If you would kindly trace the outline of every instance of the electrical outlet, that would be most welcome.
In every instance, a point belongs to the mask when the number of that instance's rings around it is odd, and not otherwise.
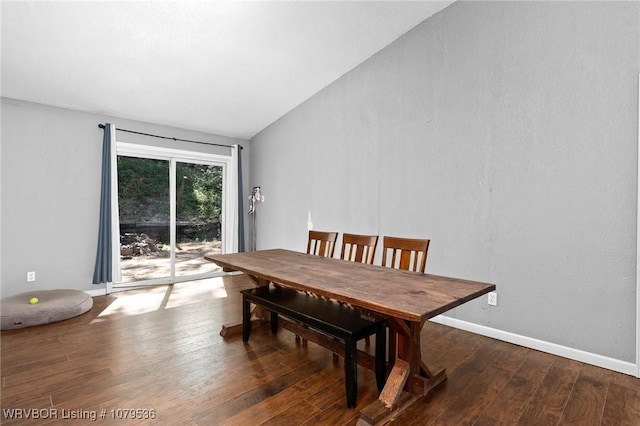
[[[495,292],[491,292],[489,293],[488,294],[488,304],[492,306],[497,306],[497,293]]]
[[[29,271],[31,272],[27,272],[27,282],[32,282],[36,281],[36,272],[34,271]]]

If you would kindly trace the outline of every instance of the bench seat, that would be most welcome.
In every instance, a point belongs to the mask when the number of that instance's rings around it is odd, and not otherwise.
[[[386,376],[385,349],[386,345],[385,328],[385,320],[366,316],[352,307],[276,285],[269,285],[241,291],[243,298],[243,341],[248,342],[251,330],[251,315],[250,304],[253,303],[270,311],[271,331],[276,334],[278,327],[278,314],[306,326],[313,330],[338,340],[344,344],[345,350],[345,380],[347,405],[350,409],[355,407],[357,396],[357,341],[376,333],[375,364],[375,370],[377,386],[379,391],[384,387]]]

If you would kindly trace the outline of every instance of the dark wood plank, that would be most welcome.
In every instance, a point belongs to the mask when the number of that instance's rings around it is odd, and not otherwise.
[[[578,376],[578,372],[568,368],[562,368],[554,365],[550,368],[539,387],[526,407],[518,422],[520,425],[541,424],[558,424],[572,390],[575,382]]]
[[[608,391],[603,414],[602,425],[613,426],[630,426],[637,425],[640,420],[640,389],[636,387],[631,388],[612,383],[611,382]]]
[[[456,425],[467,424],[473,424],[491,403],[501,399],[505,388],[508,384],[511,377],[511,373],[496,366],[492,365],[488,367],[474,379],[471,382],[467,389],[450,403],[437,419],[435,423],[444,424]]]
[[[576,381],[560,421],[564,425],[580,425],[584,426],[593,425],[600,425],[602,420],[604,407],[608,386],[606,379],[596,378],[581,374]]]
[[[500,426],[504,425],[504,423],[488,415],[484,414],[483,414],[474,422],[474,426]]]
[[[533,395],[546,375],[551,365],[550,360],[539,357],[537,352],[533,351],[525,360],[502,390],[500,398],[495,399],[487,408],[487,411],[499,413],[493,417],[507,424],[516,424]]]

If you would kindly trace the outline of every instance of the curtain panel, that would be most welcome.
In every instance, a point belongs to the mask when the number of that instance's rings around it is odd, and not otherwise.
[[[112,215],[112,211],[118,211],[117,188],[117,162],[115,138],[116,130],[114,124],[106,123],[104,127],[102,154],[102,168],[100,198],[100,206],[98,226],[98,240],[93,279],[93,284],[110,284],[119,278],[119,243],[114,241],[114,235],[119,235],[119,226],[118,217]]]
[[[240,252],[244,251],[244,226],[242,194],[242,147],[236,144],[231,147],[231,160],[228,166],[230,169],[227,175],[229,182],[227,187],[230,189],[229,198],[229,210],[228,214],[229,222],[226,228],[228,231],[226,237],[226,253]]]
[[[237,218],[238,227],[237,231],[238,237],[237,252],[244,252],[245,250],[244,216],[243,198],[242,163],[242,146],[238,145],[234,145],[234,148],[237,152],[237,177],[238,209],[237,213],[238,219]]]

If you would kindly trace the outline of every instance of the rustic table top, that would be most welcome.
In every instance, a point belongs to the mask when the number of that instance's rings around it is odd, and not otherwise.
[[[251,276],[283,285],[294,289],[307,291],[385,315],[409,321],[422,323],[431,318],[496,289],[494,284],[440,276],[410,272],[390,268],[310,255],[282,249],[274,249],[240,253],[212,255],[205,258],[228,270],[241,271]]]

